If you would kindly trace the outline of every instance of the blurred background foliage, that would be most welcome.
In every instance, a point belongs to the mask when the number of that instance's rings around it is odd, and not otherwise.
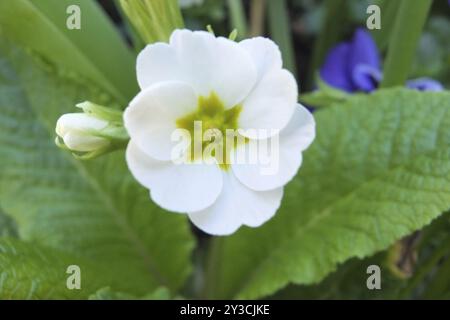
[[[368,15],[365,11],[370,4],[382,4],[383,0],[342,0],[328,1],[332,4],[327,9],[327,0],[246,0],[241,1],[229,0],[181,0],[186,27],[195,30],[205,30],[207,25],[211,25],[216,34],[227,36],[234,28],[238,28],[240,38],[261,35],[272,37],[282,47],[284,55],[289,50],[284,47],[292,45],[295,52],[292,58],[295,69],[303,91],[309,91],[314,87],[313,76],[323,62],[326,52],[338,42],[350,38],[357,27],[364,26]],[[441,81],[447,88],[450,84],[450,9],[446,0],[435,0],[424,31],[421,37],[411,74],[411,78],[427,76]],[[122,29],[127,37],[135,38],[126,22],[122,19],[114,2],[110,0],[98,0]],[[318,38],[323,29],[329,31],[328,40],[320,49]],[[388,15],[383,12],[382,19],[383,29],[389,29]],[[332,10],[328,14],[332,17],[333,25],[327,27],[327,10]],[[288,23],[288,29],[280,31],[280,25]],[[286,45],[282,39],[287,36],[292,44]],[[281,11],[276,11],[279,3],[283,3]],[[144,45],[140,43],[137,50]],[[290,64],[285,57],[285,63]]]

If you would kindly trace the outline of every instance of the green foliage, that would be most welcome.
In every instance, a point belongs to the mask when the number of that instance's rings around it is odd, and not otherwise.
[[[304,94],[300,94],[300,101],[305,104],[313,107],[318,108],[330,106],[339,103],[345,102],[351,95],[345,92],[331,86],[324,82],[318,74],[317,81],[318,87],[316,91]]]
[[[168,41],[172,32],[176,29],[183,28],[184,24],[179,7],[178,6],[177,0],[144,0],[140,1],[128,0],[119,0],[122,10],[128,16],[129,21],[145,43],[152,43],[160,41],[164,42]]]
[[[174,291],[182,286],[191,269],[189,261],[193,242],[185,217],[165,212],[152,203],[146,190],[137,184],[127,170],[122,151],[93,162],[78,162],[71,156],[60,151],[54,144],[54,124],[59,115],[72,111],[77,102],[88,100],[107,103],[110,98],[88,81],[81,78],[64,78],[65,73],[35,55],[31,58],[11,45],[1,44],[0,49],[0,126],[0,156],[2,160],[2,169],[0,173],[0,202],[5,212],[17,221],[20,238],[83,257],[89,261],[105,265],[116,275],[120,290],[133,294],[142,295],[162,285]],[[109,285],[103,282],[102,287]]]
[[[13,219],[12,219],[4,213],[0,206],[0,237],[16,237],[17,235],[17,228]]]
[[[14,0],[0,1],[0,35],[38,54],[67,72],[71,72],[94,81],[122,104],[127,103],[137,90],[137,86],[134,73],[134,57],[125,45],[111,24],[94,1],[86,0],[48,0],[44,1]],[[65,13],[68,5],[79,5],[82,13],[81,18],[81,30],[68,30],[66,26],[66,20],[69,15]]]
[[[449,215],[443,215],[418,234],[419,243],[406,254],[414,257],[410,263],[413,271],[412,275],[401,278],[390,272],[389,258],[392,248],[362,260],[355,258],[346,262],[317,285],[291,285],[270,297],[278,299],[404,299],[427,298],[426,294],[431,291],[433,283],[438,283],[436,275],[446,272],[444,261],[448,261],[450,250],[450,244],[448,232],[450,225]],[[367,267],[374,264],[381,267],[381,290],[368,290],[366,286],[367,274]],[[448,277],[439,283],[448,291]],[[446,295],[440,292],[436,298],[441,299]]]
[[[120,281],[116,281],[116,275],[111,271],[107,265],[95,264],[81,257],[68,254],[62,251],[53,249],[32,243],[27,243],[16,240],[4,238],[0,240],[0,299],[87,299],[97,288],[107,284],[112,285],[118,284],[121,288]],[[69,290],[66,285],[66,280],[68,276],[66,272],[68,265],[77,264],[81,270],[81,277],[82,281],[80,290]]]
[[[151,293],[141,297],[134,296],[126,293],[120,292],[114,292],[109,286],[104,288],[100,289],[89,297],[90,300],[166,300],[170,299],[170,292],[166,288],[162,287],[157,289]]]
[[[215,271],[218,280],[216,285],[217,297],[255,298],[270,294],[290,283],[311,284],[319,282],[339,264],[353,257],[366,257],[386,248],[398,239],[426,225],[450,207],[450,93],[424,93],[397,89],[380,91],[371,95],[354,96],[345,103],[316,113],[317,137],[311,148],[306,151],[303,165],[298,175],[286,188],[283,203],[275,218],[259,229],[244,229],[223,241],[218,260],[220,264]]]
[[[392,28],[392,35],[389,36],[388,52],[383,69],[383,79],[381,83],[381,88],[387,88],[395,86],[402,86],[408,78],[412,63],[414,60],[417,46],[430,9],[432,4],[432,0],[399,0],[400,4],[396,12],[395,21]]]

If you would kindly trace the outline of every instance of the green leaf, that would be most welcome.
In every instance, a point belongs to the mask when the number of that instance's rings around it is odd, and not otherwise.
[[[115,274],[111,272],[107,265],[100,266],[80,257],[68,254],[62,251],[44,247],[33,243],[27,243],[11,239],[0,239],[0,299],[83,299],[88,298],[90,294],[94,293],[98,288],[107,284],[112,285],[117,282]],[[67,279],[71,274],[66,273],[68,267],[75,264],[80,267],[80,289],[68,289],[66,283]]]
[[[386,248],[395,241],[412,232],[425,226],[450,207],[450,92],[426,93],[399,89],[379,91],[370,95],[354,96],[344,104],[315,113],[317,125],[317,136],[315,142],[304,154],[304,162],[296,178],[286,188],[282,206],[274,218],[261,228],[253,229],[245,228],[229,238],[222,239],[217,268],[213,270],[217,279],[215,290],[218,297],[255,298],[270,294],[290,283],[303,284],[312,284],[320,281],[340,264],[353,257],[363,258]]]
[[[148,192],[134,181],[126,166],[123,152],[118,152],[91,162],[79,162],[70,155],[58,149],[53,142],[55,121],[62,113],[73,111],[75,103],[86,100],[107,103],[108,98],[87,81],[85,85],[63,77],[51,65],[43,64],[36,56],[32,60],[21,51],[0,45],[0,145],[0,156],[2,163],[0,174],[0,201],[3,209],[17,221],[19,234],[21,238],[80,255],[88,259],[109,265],[123,284],[122,291],[140,295],[164,285],[174,292],[181,287],[190,272],[190,254],[194,244],[186,217],[165,212],[151,202]]]
[[[0,206],[0,237],[17,237],[17,227],[14,220],[3,212],[2,208]]]
[[[317,108],[325,107],[344,102],[352,96],[345,92],[331,86],[324,82],[318,74],[316,81],[318,85],[318,89],[312,92],[300,95],[300,101],[305,104]]]
[[[8,39],[28,49],[41,55],[63,70],[74,73],[90,79],[106,90],[123,105],[137,92],[136,78],[134,72],[135,57],[125,45],[111,23],[98,6],[95,1],[87,0],[6,0],[0,2],[0,33]],[[70,5],[79,5],[81,12],[81,30],[69,30],[66,26],[66,19],[70,16],[66,12],[66,8]]]
[[[90,300],[170,300],[170,293],[167,288],[161,287],[157,289],[151,293],[141,297],[134,296],[126,293],[113,291],[110,287],[104,287],[99,290],[94,294],[89,297]]]

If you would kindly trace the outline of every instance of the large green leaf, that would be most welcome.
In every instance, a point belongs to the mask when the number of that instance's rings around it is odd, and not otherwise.
[[[450,215],[443,215],[438,219],[434,220],[432,224],[418,232],[397,242],[387,250],[381,252],[373,256],[363,259],[352,258],[339,267],[337,271],[330,274],[318,284],[310,285],[290,285],[270,297],[276,299],[418,299],[423,299],[432,287],[433,282],[444,286],[450,282],[450,277],[439,279],[438,275],[448,270],[442,262],[450,254]],[[366,283],[368,278],[367,267],[374,264],[379,266],[381,271],[381,290],[367,290]],[[400,277],[398,271],[391,272],[393,266],[404,273]],[[446,295],[439,292],[437,298],[442,299]],[[398,250],[399,243],[404,245],[402,250]]]
[[[17,236],[17,232],[15,223],[11,217],[7,216],[3,211],[1,207],[0,208],[0,237],[15,237]]]
[[[90,79],[105,89],[123,104],[136,93],[137,87],[134,69],[135,58],[119,36],[117,32],[98,6],[94,0],[2,0],[0,4],[0,36],[4,37],[41,55],[67,72],[72,72]],[[69,16],[66,12],[68,5],[79,5],[81,12],[81,30],[69,30],[66,26],[66,20]]]
[[[86,299],[103,285],[110,285],[114,286],[117,281],[117,276],[113,273],[105,266],[102,267],[78,256],[71,255],[61,251],[41,246],[34,243],[27,243],[11,239],[0,239],[0,299]],[[68,289],[66,283],[67,279],[71,274],[66,273],[68,267],[75,264],[80,268],[80,289]]]
[[[316,113],[317,137],[310,149],[305,152],[304,163],[297,177],[287,186],[282,206],[274,219],[259,229],[245,228],[233,236],[220,240],[217,268],[213,270],[217,279],[215,286],[219,297],[254,298],[270,294],[290,283],[309,284],[319,282],[338,265],[352,257],[365,257],[385,248],[398,239],[426,225],[450,207],[450,93],[425,93],[399,89],[380,91],[374,94],[355,96],[347,102]]]
[[[72,111],[76,102],[87,100],[104,102],[108,100],[107,96],[82,84],[82,78],[74,82],[70,79],[61,77],[57,69],[41,61],[36,57],[32,60],[20,50],[0,45],[0,153],[2,164],[0,175],[0,201],[3,209],[17,221],[19,234],[21,238],[77,254],[94,261],[100,262],[116,272],[123,285],[122,291],[138,295],[147,293],[160,286],[165,286],[174,291],[183,284],[190,271],[190,252],[194,245],[186,217],[165,212],[152,203],[146,190],[138,185],[127,170],[122,151],[90,162],[79,162],[67,153],[58,149],[53,142],[55,121],[64,112]]]

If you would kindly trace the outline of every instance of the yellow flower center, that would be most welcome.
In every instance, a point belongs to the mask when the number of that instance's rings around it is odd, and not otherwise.
[[[216,158],[219,165],[223,170],[228,170],[230,163],[230,151],[239,144],[247,142],[245,138],[237,134],[239,116],[242,109],[242,105],[237,105],[227,110],[222,102],[214,91],[207,97],[199,97],[197,109],[193,112],[177,120],[176,124],[178,128],[188,130],[191,138],[190,158],[192,161],[207,153]],[[195,132],[199,125],[201,125],[201,155],[198,154],[198,150],[195,150],[196,144],[194,139],[198,138]]]

